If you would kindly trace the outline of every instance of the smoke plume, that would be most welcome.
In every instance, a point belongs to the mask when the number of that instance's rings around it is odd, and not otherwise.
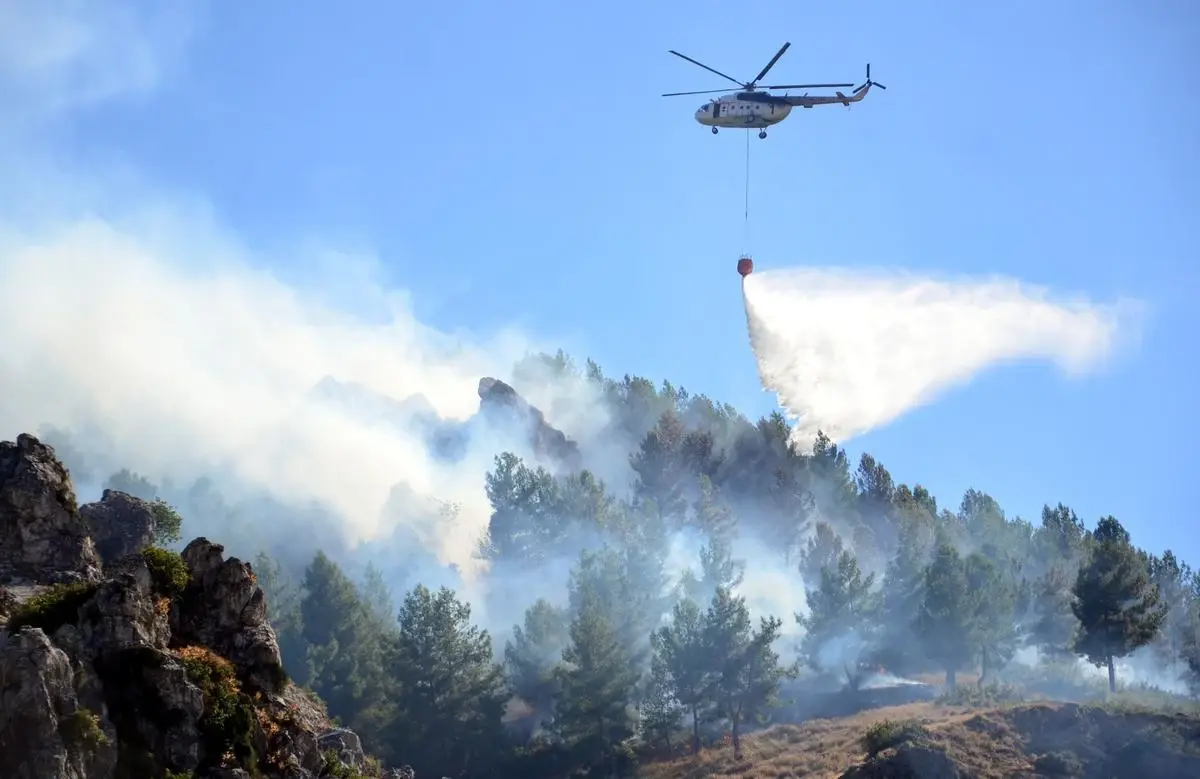
[[[755,273],[744,280],[743,292],[750,337],[764,387],[777,395],[780,404],[797,423],[793,429],[793,442],[807,449],[820,429],[838,443],[883,426],[997,363],[1030,359],[1050,360],[1070,374],[1080,374],[1098,365],[1110,352],[1132,306],[1127,303],[1104,307],[1084,301],[1052,302],[1044,291],[1008,279],[943,280],[890,271],[803,268]]]

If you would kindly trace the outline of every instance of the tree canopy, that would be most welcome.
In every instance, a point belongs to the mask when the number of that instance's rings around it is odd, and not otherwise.
[[[302,564],[261,553],[254,562],[290,677],[320,694],[335,718],[360,732],[370,751],[413,766],[420,777],[558,776],[575,769],[620,770],[636,745],[687,742],[700,751],[707,731],[727,728],[736,744],[743,730],[771,713],[791,679],[877,666],[899,676],[942,672],[949,688],[968,670],[991,679],[1031,653],[1045,662],[1085,661],[1107,670],[1109,686],[1118,687],[1118,660],[1150,651],[1200,690],[1200,576],[1168,550],[1154,556],[1139,548],[1117,518],[1103,516],[1092,529],[1060,500],[1046,503],[1036,524],[1010,514],[988,493],[972,487],[949,509],[919,483],[899,483],[879,461],[865,452],[854,465],[845,449],[822,434],[807,452],[789,446],[789,424],[778,412],[752,422],[729,406],[639,377],[607,378],[590,360],[582,370],[562,354],[530,356],[514,373],[534,381],[565,381],[589,394],[579,402],[603,418],[578,468],[498,450],[484,483],[492,517],[477,553],[490,567],[474,591],[521,592],[500,586],[508,577],[570,570],[561,581],[516,604],[517,624],[479,623],[466,594],[409,580],[393,603],[396,575],[372,568],[348,574],[349,555],[308,548]],[[208,481],[168,489],[122,470],[108,484],[220,526],[245,539],[251,507],[228,500]],[[762,605],[786,591],[802,608],[789,616]],[[602,481],[614,457],[629,470],[628,485]],[[782,572],[758,600],[747,597],[766,570]],[[179,526],[164,521],[163,532],[177,536]]]

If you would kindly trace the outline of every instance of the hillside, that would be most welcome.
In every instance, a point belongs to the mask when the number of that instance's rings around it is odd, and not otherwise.
[[[178,536],[180,518],[165,504],[147,502],[120,492],[106,490],[100,502],[78,506],[69,475],[50,448],[28,434],[0,444],[0,675],[0,775],[10,779],[172,778],[297,777],[381,775],[352,731],[334,727],[321,704],[286,678],[263,594],[251,567],[203,537],[192,540],[180,555],[154,544]],[[388,776],[410,776],[400,769]]]
[[[850,717],[775,727],[746,739],[742,759],[735,759],[729,747],[719,747],[696,757],[663,758],[646,766],[640,775],[646,779],[717,779],[732,777],[751,779],[789,779],[794,776],[815,779],[925,779],[1039,777],[1188,777],[1200,775],[1200,716],[1173,715],[1072,704],[1041,703],[978,709],[926,703],[872,710]]]
[[[210,773],[229,760],[261,764],[271,752],[272,714],[285,695],[303,695],[362,741],[346,751],[346,765],[368,767],[364,752],[423,776],[482,779],[721,775],[750,769],[731,757],[738,748],[762,775],[907,775],[891,765],[943,749],[968,777],[1005,766],[1023,772],[1053,749],[1033,739],[1022,708],[995,709],[996,690],[1018,689],[1021,697],[1085,703],[1147,687],[1177,703],[1200,690],[1200,576],[1169,551],[1151,555],[1110,515],[1086,525],[1064,502],[1046,503],[1037,522],[1006,513],[994,496],[972,487],[949,509],[919,483],[901,484],[868,453],[852,464],[845,450],[822,434],[807,452],[790,446],[791,428],[778,413],[753,422],[729,406],[639,377],[607,378],[593,362],[581,370],[562,354],[529,357],[505,380],[478,381],[478,412],[464,419],[443,420],[417,395],[396,403],[366,387],[326,380],[315,391],[331,419],[407,433],[395,439],[411,454],[414,434],[436,479],[422,485],[396,477],[377,518],[391,533],[355,548],[344,541],[349,520],[338,508],[239,483],[230,470],[141,473],[105,457],[106,444],[87,431],[53,430],[54,452],[29,435],[8,446],[43,498],[9,498],[8,517],[52,515],[57,518],[32,535],[12,518],[2,559],[10,578],[82,589],[41,633],[103,681],[112,668],[70,640],[111,624],[98,593],[118,592],[153,620],[135,635],[162,667],[178,665],[195,646],[226,660],[245,704],[221,738],[243,744],[229,759],[212,744],[177,755],[166,749],[202,731],[203,708],[184,734],[120,714],[128,698],[77,692],[43,711],[95,711],[110,743],[163,745],[155,754]],[[1081,731],[1062,730],[1089,771],[1136,755],[1172,775],[1170,744],[1099,754],[1090,746],[1119,749],[1101,709],[1054,706]],[[929,717],[930,736],[866,762],[861,738],[872,721]],[[333,728],[315,715],[302,725],[280,727],[295,764],[319,772],[309,745]],[[76,509],[60,456],[71,470],[106,488],[100,501]],[[473,577],[438,556],[451,536],[477,566]],[[155,584],[150,561],[175,560],[185,585]],[[943,707],[936,700],[971,701],[967,686],[980,689],[978,711]],[[55,715],[44,714],[19,732],[51,733]],[[483,494],[459,514],[480,465]],[[353,491],[357,469],[381,465],[359,459],[341,469]],[[64,744],[44,760],[84,760]],[[135,505],[154,522],[117,521]],[[28,611],[31,592],[23,585],[10,587]],[[352,494],[340,506],[379,507]],[[661,759],[670,744],[691,754]],[[1116,729],[1139,730],[1135,717]]]

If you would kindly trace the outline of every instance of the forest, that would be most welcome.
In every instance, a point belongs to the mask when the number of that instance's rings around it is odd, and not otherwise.
[[[316,692],[337,720],[361,735],[365,748],[390,764],[408,763],[421,777],[557,777],[579,771],[617,774],[660,749],[704,750],[713,733],[728,733],[736,750],[744,733],[781,719],[781,703],[791,696],[849,685],[866,668],[903,678],[937,673],[951,693],[970,675],[975,686],[1042,681],[1067,696],[1122,688],[1121,663],[1136,655],[1184,694],[1200,695],[1200,574],[1169,551],[1154,555],[1140,548],[1116,516],[1082,518],[1052,495],[1035,519],[1008,515],[994,497],[974,487],[948,508],[919,484],[895,483],[885,466],[866,453],[854,464],[841,446],[821,435],[807,452],[790,448],[788,421],[778,413],[753,421],[724,404],[640,377],[609,378],[590,360],[581,368],[562,352],[529,357],[514,373],[514,388],[549,377],[582,383],[601,395],[606,417],[576,459],[498,451],[485,480],[492,518],[476,554],[485,564],[484,625],[465,594],[443,583],[416,580],[430,565],[415,556],[401,592],[393,571],[355,563],[335,545],[297,542],[271,551],[236,529],[264,502],[221,496],[209,481],[186,488],[163,487],[125,468],[109,475],[104,485],[144,498],[167,498],[184,515],[184,539],[204,532],[253,560],[290,678]],[[766,569],[785,572],[767,587],[791,591],[799,608],[770,613],[748,594],[748,582]],[[631,471],[628,485],[604,481],[587,458],[597,451],[621,453]],[[69,440],[54,442],[74,472]]]

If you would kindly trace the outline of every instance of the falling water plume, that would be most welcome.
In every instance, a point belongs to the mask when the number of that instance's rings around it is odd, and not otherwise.
[[[1118,331],[1125,332],[1137,305],[1124,302],[1107,307],[1080,300],[1053,302],[1044,290],[1003,278],[943,280],[896,271],[803,268],[757,272],[743,278],[743,293],[750,339],[764,388],[774,393],[786,413],[795,421],[793,444],[808,448],[819,430],[840,443],[889,423],[909,411],[934,400],[950,388],[965,383],[986,368],[1004,362],[1033,359],[1048,360],[1073,376],[1098,366],[1112,351]]]

